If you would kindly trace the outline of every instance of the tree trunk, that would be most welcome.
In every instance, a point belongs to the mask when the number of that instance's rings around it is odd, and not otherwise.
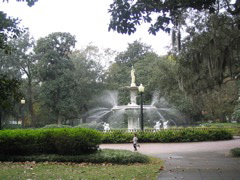
[[[57,114],[57,124],[60,125],[62,124],[61,121],[60,113],[58,111]]]
[[[32,127],[36,127],[35,114],[33,106],[33,98],[32,85],[32,81],[30,77],[28,79],[28,91],[29,99],[28,106],[30,114]]]
[[[225,123],[226,122],[226,118],[225,114],[221,114],[220,117],[220,122]]]

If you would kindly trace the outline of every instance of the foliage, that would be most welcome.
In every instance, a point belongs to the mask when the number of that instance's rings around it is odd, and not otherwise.
[[[126,51],[120,52],[115,59],[116,63],[123,64],[127,65],[129,67],[133,66],[137,61],[141,60],[144,56],[145,55],[151,51],[151,47],[145,44],[140,41],[136,41],[136,39],[133,43],[129,43]]]
[[[3,49],[5,53],[9,54],[11,51],[11,47],[8,45],[7,41],[12,38],[15,38],[24,30],[20,28],[19,29],[18,24],[21,22],[18,19],[7,17],[7,14],[3,13],[5,12],[0,11],[0,17],[1,21],[0,30],[0,49]]]
[[[91,153],[97,151],[97,146],[101,141],[101,134],[95,130],[82,128],[53,128],[49,129],[44,129],[30,130],[32,129],[24,130],[5,130],[1,131],[0,136],[0,154],[21,155],[27,155],[43,153],[43,154],[47,153],[52,154],[66,154],[71,155]]]
[[[63,179],[110,179],[108,178],[115,179],[123,180],[130,179],[156,179],[159,174],[159,169],[164,163],[158,158],[151,158],[151,161],[148,163],[139,163],[124,165],[117,165],[109,163],[96,164],[88,163],[62,163],[52,162],[36,163],[32,161],[23,163],[17,162],[19,163],[6,162],[0,163],[0,179],[29,179],[27,178],[34,179],[58,179],[60,176],[62,180]]]
[[[34,5],[38,0],[15,0],[18,2],[26,2],[29,7],[30,5],[30,7]],[[4,3],[6,1],[9,2],[9,0],[3,0]]]
[[[58,155],[54,154],[40,155],[20,156],[7,156],[1,157],[1,161],[9,161],[18,162],[16,161],[24,162],[28,161],[43,162],[66,162],[87,163],[105,163],[122,164],[143,163],[148,163],[150,160],[148,156],[126,150],[119,150],[103,149],[105,150],[100,150],[96,152],[91,154],[77,155],[72,156],[70,155]]]
[[[223,123],[226,117],[232,114],[236,101],[236,92],[235,79],[239,79],[239,21],[240,5],[239,1],[231,2],[223,0],[217,1],[158,1],[154,2],[150,1],[124,1],[114,1],[110,6],[109,13],[110,11],[112,18],[110,22],[109,28],[120,33],[126,33],[131,34],[135,32],[138,25],[145,22],[150,23],[149,32],[155,35],[160,29],[167,32],[172,31],[173,47],[171,56],[175,57],[172,63],[160,62],[154,70],[155,74],[151,78],[167,99],[181,110],[189,115],[189,119],[201,119],[201,111],[208,109],[211,115],[214,119],[220,119]],[[176,39],[184,44],[179,45],[178,52],[175,51],[174,46]],[[181,38],[181,31],[185,31],[185,35],[184,39]],[[238,115],[236,110],[234,116]]]
[[[6,124],[2,126],[2,129],[19,129],[23,126],[20,124]]]
[[[106,82],[107,84],[107,88],[111,90],[119,90],[119,95],[118,104],[125,104],[129,103],[129,93],[128,89],[123,87],[130,86],[131,78],[130,74],[132,66],[133,66],[135,70],[135,74],[137,78],[136,83],[138,86],[141,83],[146,87],[145,98],[146,103],[151,101],[151,93],[155,90],[156,86],[152,86],[151,81],[153,77],[154,72],[153,71],[153,67],[155,66],[155,62],[158,60],[158,56],[152,51],[151,47],[145,44],[140,41],[135,41],[132,43],[128,44],[128,47],[126,51],[121,52],[116,56],[115,61],[109,68],[107,74]]]
[[[231,127],[240,127],[240,123],[201,123],[202,126],[211,127],[219,127],[223,128],[226,127],[224,128]]]
[[[44,38],[40,38],[37,42],[35,49],[34,48],[38,61],[38,71],[41,82],[42,82],[40,96],[42,104],[47,107],[50,111],[55,117],[55,122],[51,122],[53,123],[58,122],[59,125],[64,117],[69,117],[72,112],[76,112],[76,109],[74,101],[71,97],[74,95],[74,91],[76,84],[73,78],[74,65],[70,59],[70,55],[74,46],[76,41],[74,36],[68,33],[64,33],[56,32],[58,33],[53,33]]]
[[[238,98],[238,100],[236,102],[235,108],[234,108],[232,116],[232,119],[237,121],[238,123],[240,120],[240,100],[238,96],[236,99]],[[239,96],[240,92],[240,80],[238,79],[236,83],[237,84],[238,94]]]
[[[240,107],[239,106],[240,105],[236,106],[232,115],[232,118],[238,121],[240,120]]]
[[[231,4],[227,1],[223,0],[222,1],[210,0],[198,1],[200,0],[186,0],[184,1],[180,0],[174,1],[169,0],[161,1],[153,1],[139,0],[135,1],[127,0],[119,0],[113,2],[110,6],[109,12],[111,13],[111,18],[109,26],[109,30],[113,30],[119,32],[117,33],[131,34],[135,32],[137,28],[136,27],[142,23],[149,23],[150,25],[148,32],[155,35],[159,30],[162,30],[169,33],[170,31],[170,24],[177,24],[180,22],[182,13],[189,10],[193,11],[195,10],[199,11],[203,10],[207,10],[211,13],[218,13],[220,7],[224,7],[225,11],[227,10],[230,14],[234,15],[238,15],[240,12],[240,4],[238,0]]]
[[[172,129],[159,131],[155,132],[151,131],[141,131],[137,133],[137,135],[139,142],[191,142],[206,141],[223,140],[230,139],[232,138],[232,134],[228,131],[224,129],[202,128],[186,128],[182,129]],[[131,142],[131,141],[133,137],[133,133],[128,132],[124,131],[111,131],[113,132],[109,132],[103,133],[103,143],[126,143]]]
[[[28,123],[35,127],[35,112],[33,106],[33,105],[36,101],[36,97],[38,90],[38,79],[36,71],[37,71],[36,66],[36,59],[31,51],[35,45],[35,41],[28,32],[26,32],[22,34],[16,39],[11,40],[9,43],[13,49],[10,55],[6,54],[2,54],[2,61],[3,71],[6,75],[14,77],[18,79],[21,79],[21,87],[20,91],[21,91],[27,104],[26,108],[29,112],[31,121]],[[11,114],[17,114],[17,109],[14,109],[15,112]]]
[[[177,70],[178,74],[177,77],[179,88],[191,100],[194,105],[195,112],[199,114],[202,110],[206,111],[209,116],[212,116],[214,121],[218,119],[224,123],[226,120],[225,116],[231,116],[237,99],[237,88],[236,83],[239,71],[239,47],[240,43],[239,38],[238,18],[224,13],[214,14],[210,15],[205,13],[191,17],[191,21],[197,21],[194,24],[186,25],[187,32],[190,34],[183,39],[182,49],[177,57]]]
[[[6,16],[8,15],[2,11],[0,11],[0,49],[6,54],[10,54],[12,50],[12,48],[8,43],[9,39],[13,39],[18,37],[24,30],[23,28],[19,27],[19,23],[20,23],[19,19]],[[18,99],[20,98],[15,96],[19,96],[20,92],[18,90],[19,86],[19,82],[16,81],[16,80],[6,76],[5,74],[2,74],[2,67],[1,65],[0,84],[0,89],[1,93],[0,102],[1,100],[0,109],[0,128],[1,130],[2,113],[2,109],[8,108],[12,108],[13,106],[12,101],[11,103],[13,96],[16,100],[20,100]],[[38,0],[26,0],[28,6],[32,6]],[[8,0],[3,0],[3,2],[6,1],[8,2]],[[16,1],[20,1],[22,0],[18,0]],[[1,60],[4,59],[3,57]]]
[[[46,129],[57,128],[70,128],[73,126],[65,125],[59,124],[61,125],[57,124],[48,124],[50,125],[46,125],[43,127],[41,127]]]
[[[75,93],[72,98],[75,99],[76,106],[78,107],[79,111],[79,113],[84,113],[89,110],[89,109],[92,105],[92,103],[96,103],[91,101],[92,98],[95,97],[98,92],[101,92],[104,86],[103,82],[104,76],[103,68],[102,64],[102,60],[106,58],[106,56],[102,55],[100,50],[95,46],[91,45],[90,45],[85,48],[80,50],[78,50],[74,51],[70,56],[70,58],[74,65],[75,69],[73,75],[76,86],[74,93]]]
[[[231,155],[234,157],[240,157],[240,148],[234,148],[230,150]]]
[[[231,80],[235,79],[239,71],[239,48],[240,42],[239,33],[239,29],[236,24],[238,20],[225,14],[218,15],[207,16],[202,22],[199,28],[195,26],[191,28],[189,27],[189,36],[186,37],[182,46],[183,47],[179,57],[179,62],[181,66],[186,72],[179,75],[183,80],[183,87],[185,91],[192,94],[207,90],[208,89],[213,89],[217,85],[223,84]],[[191,78],[189,78],[189,74],[192,74]]]
[[[19,27],[20,20],[17,18],[8,17],[7,14],[2,11],[0,11],[0,18],[1,22],[0,27],[0,49],[2,49],[6,52],[4,53],[10,53],[12,49],[13,48],[9,45],[8,44],[8,40],[10,39],[17,38],[24,30],[23,28]],[[37,0],[26,0],[28,6],[33,6],[36,1],[37,3]],[[21,1],[25,1],[23,0],[17,0],[18,2]],[[8,0],[3,0],[3,2],[6,1],[8,2]]]
[[[228,130],[233,136],[240,136],[240,123],[201,123],[201,126],[204,126],[212,128],[224,128]]]
[[[18,80],[14,79],[10,79],[5,75],[0,74],[0,85],[1,83],[0,90],[0,108],[11,108],[14,101],[20,101],[21,96],[22,96],[20,92],[19,93],[20,82]]]

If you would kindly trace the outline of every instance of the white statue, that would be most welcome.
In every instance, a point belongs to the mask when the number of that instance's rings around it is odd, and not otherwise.
[[[168,125],[167,126],[168,121],[164,121],[166,122],[163,122],[163,128],[166,129],[167,129]]]
[[[132,65],[131,76],[131,86],[136,86],[135,80],[136,82],[135,75],[135,71]]]
[[[103,123],[104,131],[105,132],[110,130],[109,123],[104,123],[106,122]]]
[[[159,122],[161,121],[157,121],[155,126],[154,127],[154,128],[156,131],[160,130],[161,123]]]

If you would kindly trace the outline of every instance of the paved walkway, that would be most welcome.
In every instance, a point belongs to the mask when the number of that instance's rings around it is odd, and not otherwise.
[[[152,156],[160,158],[165,161],[164,166],[164,170],[161,171],[158,180],[174,180],[178,179],[191,180],[240,180],[240,158],[229,157],[229,150],[236,147],[240,147],[240,138],[234,138],[236,139],[224,141],[204,142],[178,143],[144,143],[140,144],[141,146],[138,150],[138,152]],[[133,150],[132,144],[101,144],[101,148]]]

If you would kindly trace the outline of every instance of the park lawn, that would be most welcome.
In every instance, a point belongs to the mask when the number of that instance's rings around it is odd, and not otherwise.
[[[13,180],[30,179],[34,180],[49,179],[59,179],[63,180],[76,179],[88,180],[111,179],[127,180],[138,179],[136,180],[155,179],[159,175],[161,167],[163,166],[163,161],[159,159],[155,158],[151,158],[150,163],[140,163],[124,165],[106,164],[105,163],[99,164],[75,163],[54,163],[46,162],[42,163],[28,162],[14,162],[16,163],[8,162],[0,162],[0,179],[9,180]]]

